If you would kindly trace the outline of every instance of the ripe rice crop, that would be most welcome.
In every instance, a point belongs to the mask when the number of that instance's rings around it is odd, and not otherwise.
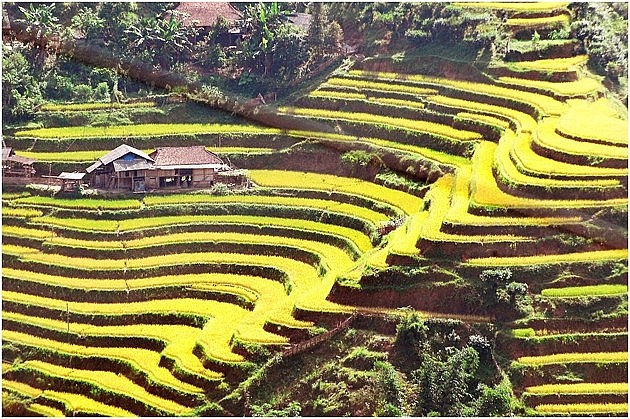
[[[17,131],[14,136],[19,137],[58,138],[123,137],[151,136],[194,134],[210,134],[221,133],[228,134],[255,133],[280,134],[281,130],[273,128],[262,127],[250,125],[206,124],[137,124],[133,125],[98,127],[89,126],[73,127],[47,128]]]
[[[519,11],[528,12],[554,10],[567,7],[570,3],[566,2],[501,2],[458,2],[453,4],[463,8],[472,8],[491,9],[511,11]]]
[[[20,198],[14,202],[19,205],[30,205],[54,207],[59,208],[99,210],[113,210],[138,209],[142,206],[139,201],[135,199],[94,199],[90,198],[68,199],[57,198],[41,196],[30,196],[32,197]]]
[[[547,297],[570,297],[593,296],[611,295],[628,293],[628,289],[627,285],[619,284],[597,284],[599,285],[579,286],[573,287],[551,288],[543,289],[540,294]]]
[[[544,59],[532,61],[521,61],[509,63],[509,65],[520,68],[530,70],[553,71],[564,71],[569,70],[584,64],[588,61],[588,55],[576,55],[571,57],[562,58]]]
[[[482,114],[466,112],[459,112],[457,115],[458,118],[463,118],[486,123],[500,128],[504,130],[509,128],[510,124],[503,119],[500,119],[493,116]]]
[[[577,200],[533,199],[520,197],[508,194],[499,189],[492,172],[492,168],[494,161],[494,156],[497,145],[484,141],[479,143],[477,150],[473,159],[473,191],[471,197],[471,201],[476,205],[494,208],[498,207],[515,208],[575,208],[602,207],[623,205],[627,205],[627,199],[591,200]]]
[[[329,86],[350,87],[362,89],[382,91],[385,92],[400,92],[419,95],[429,95],[434,94],[438,91],[432,88],[419,87],[404,85],[399,85],[390,83],[367,80],[334,77],[327,80],[323,86]]]
[[[178,404],[170,400],[162,398],[148,392],[144,388],[125,377],[113,372],[105,371],[86,370],[69,368],[37,360],[27,360],[22,364],[22,368],[43,373],[47,376],[66,377],[72,379],[90,383],[98,388],[130,396],[135,399],[168,413],[175,414],[183,414],[190,413],[190,408]]]
[[[172,312],[202,316],[210,319],[219,315],[223,312],[235,317],[244,315],[246,310],[236,305],[218,301],[187,298],[159,299],[147,301],[113,303],[73,302],[10,291],[3,291],[3,300],[28,305],[51,308],[62,311],[91,315],[129,316],[134,314],[155,313],[167,313]]]
[[[357,77],[361,77],[375,79],[380,81],[389,80],[409,81],[438,86],[446,86],[465,91],[475,93],[479,93],[516,100],[520,102],[532,104],[542,110],[542,112],[551,115],[560,115],[567,109],[565,104],[551,97],[537,93],[533,93],[511,88],[502,87],[491,84],[471,82],[416,74],[410,74],[379,72],[374,72],[362,70],[350,70],[349,75]]]
[[[221,377],[218,373],[205,369],[198,358],[192,353],[197,336],[201,333],[200,329],[194,327],[181,325],[153,325],[149,324],[102,326],[96,326],[84,323],[76,323],[30,316],[4,311],[2,313],[3,318],[16,322],[35,325],[48,329],[65,332],[69,332],[86,336],[119,337],[123,338],[136,337],[143,337],[160,340],[167,344],[163,353],[177,360],[180,367],[186,370],[205,376],[209,379],[216,379]]]
[[[548,17],[532,18],[511,18],[507,19],[506,24],[509,26],[520,26],[529,28],[540,27],[547,27],[554,28],[559,26],[558,24],[564,25],[568,25],[571,17],[567,14],[560,14],[553,16]]]
[[[420,120],[416,120],[377,115],[368,113],[353,112],[335,111],[323,109],[301,108],[295,108],[281,107],[278,111],[294,115],[337,120],[339,119],[372,124],[382,124],[397,127],[404,128],[415,131],[433,134],[461,141],[468,141],[477,140],[482,138],[480,134],[469,131],[456,129],[446,125]]]
[[[560,254],[541,255],[533,256],[505,257],[498,257],[476,258],[469,259],[466,263],[470,265],[479,266],[532,266],[542,264],[574,263],[619,260],[624,260],[628,258],[628,249],[616,249],[614,250],[594,251]]]
[[[627,176],[628,172],[627,168],[612,168],[587,166],[579,165],[552,159],[542,156],[532,150],[532,136],[522,132],[513,139],[510,155],[521,172],[539,176],[574,177],[596,178],[597,177],[620,177]],[[557,135],[552,130],[553,123],[546,121],[541,123],[538,130],[534,135],[536,136],[543,135],[548,139],[552,137],[559,139]],[[513,136],[513,132],[505,135]],[[563,137],[563,141],[568,140]]]
[[[531,87],[545,91],[551,92],[568,98],[593,94],[602,89],[602,85],[594,79],[589,77],[583,77],[577,81],[565,82],[552,82],[510,77],[500,77],[499,80],[504,83],[515,87],[522,86]]]
[[[119,407],[110,406],[92,399],[84,395],[47,390],[36,389],[23,383],[4,379],[2,381],[3,389],[7,389],[33,398],[43,396],[62,403],[67,411],[74,412],[80,412],[88,414],[115,417],[130,417],[135,416],[130,412]]]
[[[31,403],[28,407],[28,411],[33,413],[36,415],[46,417],[63,417],[65,416],[61,410],[48,406],[36,403]]]
[[[529,365],[544,365],[562,363],[577,363],[581,362],[604,363],[612,362],[619,363],[628,362],[628,352],[598,352],[596,353],[566,353],[538,356],[527,356],[518,358],[518,363]]]
[[[371,240],[364,234],[351,228],[307,220],[288,218],[265,217],[242,215],[194,215],[192,216],[172,216],[137,218],[127,219],[119,221],[109,220],[94,220],[74,218],[60,218],[48,216],[35,219],[34,224],[60,227],[84,231],[103,232],[121,232],[134,231],[159,227],[206,223],[211,224],[231,224],[240,225],[244,224],[266,226],[275,226],[307,231],[314,231],[347,238],[356,245],[360,252],[364,252],[372,248]]]
[[[596,143],[583,140],[575,140],[558,134],[557,129],[559,122],[558,118],[548,118],[541,122],[532,137],[533,141],[543,148],[553,150],[570,155],[586,156],[591,157],[593,161],[603,158],[623,159],[627,158],[628,153],[628,149],[623,147],[619,147],[602,143]]]
[[[366,94],[351,92],[334,91],[319,89],[314,91],[309,94],[310,97],[333,98],[338,99],[366,99]]]
[[[628,124],[627,120],[619,118],[615,111],[607,100],[601,99],[593,103],[583,101],[575,102],[560,119],[557,126],[558,131],[572,137],[581,138],[593,142],[623,146],[625,151],[628,144]]]
[[[105,232],[116,232],[120,222],[113,220],[108,220],[100,219],[96,220],[77,218],[60,218],[53,216],[42,216],[41,210],[39,213],[39,217],[33,219],[31,224],[35,225],[50,226],[65,228],[84,231]]]
[[[578,404],[542,404],[535,407],[535,411],[545,414],[569,414],[581,416],[587,414],[601,414],[624,413],[628,412],[628,403],[580,403]]]
[[[418,109],[424,109],[424,104],[419,101],[413,101],[401,99],[391,98],[369,98],[369,101],[379,104],[391,105],[411,108]]]
[[[422,199],[401,191],[394,190],[380,185],[354,178],[339,177],[333,175],[277,170],[250,170],[249,173],[252,180],[260,186],[274,188],[287,188],[312,189],[347,193],[362,196],[394,206],[399,208],[407,214],[412,214],[421,210],[425,204]]]
[[[337,141],[359,142],[376,146],[380,148],[384,148],[413,153],[435,162],[452,166],[458,166],[468,164],[469,160],[463,157],[450,154],[429,148],[414,145],[410,145],[382,139],[372,138],[357,137],[345,135],[310,131],[289,131],[288,134],[298,136],[304,138],[312,138]]]
[[[514,144],[518,141],[516,136],[513,132],[509,131],[500,139],[495,156],[495,164],[501,175],[511,183],[519,185],[528,185],[539,186],[547,188],[582,188],[586,189],[619,186],[619,181],[614,179],[569,180],[569,181],[530,176],[519,171],[510,157],[510,152]]]
[[[7,201],[30,196],[30,193],[26,192],[17,192],[13,193],[2,193],[2,199],[3,201]]]
[[[486,226],[500,226],[525,225],[540,226],[566,224],[578,223],[583,220],[578,216],[572,217],[506,217],[497,215],[489,216],[476,215],[468,212],[470,199],[469,192],[469,186],[471,181],[472,171],[471,164],[460,167],[455,174],[455,185],[451,195],[451,204],[445,217],[445,221],[448,221],[454,224]]]
[[[22,218],[41,217],[43,214],[43,212],[39,210],[26,208],[14,208],[2,206],[2,217],[17,217]]]
[[[48,241],[47,243],[68,245],[74,247],[97,250],[112,249],[127,249],[127,250],[176,244],[213,242],[240,243],[255,245],[269,245],[288,246],[302,249],[321,256],[326,263],[339,267],[350,266],[352,261],[347,253],[343,250],[323,242],[298,239],[290,237],[224,232],[195,232],[191,233],[180,233],[156,236],[151,236],[124,242],[93,241],[64,238],[56,238]]]
[[[513,109],[495,105],[488,104],[481,102],[475,102],[444,96],[430,96],[427,101],[438,104],[470,110],[472,112],[481,112],[484,114],[489,114],[506,118],[514,122],[521,130],[531,132],[536,128],[537,124],[536,120],[527,114]]]
[[[38,239],[49,239],[55,236],[55,234],[51,232],[43,230],[27,228],[8,225],[4,225],[2,228],[2,235],[12,236],[17,237],[22,237]]]
[[[595,394],[599,393],[614,394],[623,394],[628,392],[628,383],[577,383],[573,384],[547,384],[536,386],[527,387],[525,391],[532,394]]]
[[[46,112],[82,111],[127,108],[147,108],[156,106],[155,102],[148,102],[121,103],[117,102],[99,103],[79,103],[57,104],[46,104],[41,107],[40,110]]]
[[[431,199],[431,205],[427,219],[423,224],[419,235],[420,237],[437,241],[441,241],[467,243],[478,243],[480,244],[496,242],[514,242],[531,240],[525,237],[510,235],[461,235],[445,233],[441,231],[443,221],[450,208],[450,197],[454,182],[453,174],[447,174],[434,183],[433,187],[427,194],[425,199]]]
[[[334,91],[317,90],[308,95],[311,97],[316,97],[328,99],[357,100],[364,102],[387,105],[391,105],[399,107],[404,107],[416,109],[423,109],[425,105],[421,102],[387,97],[371,97],[366,94],[360,93],[348,92],[335,90]]]
[[[310,208],[324,210],[334,213],[344,214],[362,219],[374,224],[387,220],[389,218],[385,214],[366,208],[349,204],[341,203],[320,199],[315,199],[295,197],[269,196],[250,195],[234,196],[218,196],[198,194],[196,195],[152,196],[146,197],[144,203],[149,206],[158,205],[203,203],[218,204],[223,204],[227,203],[290,207],[303,208]],[[257,184],[258,182],[250,171],[250,176]],[[179,202],[173,200],[180,198]]]

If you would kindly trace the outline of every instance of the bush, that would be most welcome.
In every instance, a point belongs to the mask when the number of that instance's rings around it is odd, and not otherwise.
[[[417,348],[421,343],[426,341],[429,330],[420,316],[416,313],[412,313],[403,319],[397,326],[395,342],[398,346],[406,348],[412,347],[413,348]]]
[[[210,192],[212,195],[223,196],[233,195],[234,193],[229,187],[229,186],[223,183],[217,183],[210,188]]]

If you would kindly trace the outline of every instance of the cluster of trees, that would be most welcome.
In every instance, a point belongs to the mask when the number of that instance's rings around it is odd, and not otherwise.
[[[221,20],[208,35],[201,36],[193,25],[186,24],[187,17],[172,10],[174,3],[103,2],[99,3],[39,3],[6,5],[4,11],[12,21],[23,23],[33,31],[34,39],[82,40],[106,49],[121,57],[132,57],[151,64],[157,69],[181,72],[194,79],[202,79],[205,75],[217,72],[232,76],[240,75],[231,87],[253,93],[263,88],[272,90],[302,76],[328,58],[339,53],[343,35],[340,25],[329,20],[326,5],[314,2],[307,10],[313,18],[307,31],[289,22],[288,17],[295,5],[288,3],[243,3],[244,17],[239,23],[243,39],[235,49],[218,43],[219,36],[228,30],[227,22]],[[5,117],[14,118],[27,116],[44,100],[101,100],[120,97],[120,92],[137,90],[140,86],[120,78],[108,70],[87,68],[78,63],[71,63],[34,42],[30,45],[3,44],[3,110]]]
[[[442,325],[433,325],[429,327],[415,312],[401,321],[397,328],[396,345],[416,366],[411,373],[411,382],[414,388],[409,412],[399,412],[415,416],[512,416],[515,411],[509,379],[501,374],[497,369],[490,342],[484,336],[475,334],[464,341],[447,321]],[[399,397],[394,399],[389,411],[394,414],[403,404]]]
[[[331,16],[340,21],[344,27],[352,27],[354,31],[362,34],[366,42],[365,47],[367,53],[378,52],[384,47],[390,48],[424,47],[432,43],[440,43],[450,45],[457,44],[476,51],[506,42],[501,20],[494,11],[476,12],[462,9],[444,2],[421,2],[419,3],[338,3],[331,8]]]
[[[581,40],[590,58],[590,63],[599,73],[607,76],[616,84],[621,85],[621,90],[626,90],[628,73],[628,2],[591,3],[573,3],[571,6],[574,17],[572,25],[572,35]]]

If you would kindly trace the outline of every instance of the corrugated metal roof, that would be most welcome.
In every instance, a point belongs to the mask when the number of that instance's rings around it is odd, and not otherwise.
[[[90,173],[100,167],[108,164],[118,159],[122,158],[128,154],[132,154],[137,156],[145,160],[152,162],[155,161],[150,156],[140,150],[125,144],[123,144],[98,159],[98,161],[93,164],[86,169],[86,173]],[[132,170],[138,170],[136,169],[129,169]]]
[[[154,165],[142,159],[135,159],[133,160],[118,160],[113,162],[113,165],[115,172],[122,172],[126,171],[139,170],[152,169]]]
[[[3,147],[2,150],[2,161],[4,161],[8,159],[11,156],[12,152],[12,148],[10,147]]]
[[[31,164],[35,162],[37,160],[29,158],[17,155],[10,155],[7,160],[22,164]]]
[[[87,173],[71,172],[63,172],[56,178],[60,179],[69,180],[81,180],[86,174]]]
[[[131,153],[136,155],[140,157],[145,160],[154,161],[150,156],[143,152],[133,147],[129,146],[125,144],[122,144],[99,159],[103,165],[107,165],[113,161],[125,156],[127,154]]]

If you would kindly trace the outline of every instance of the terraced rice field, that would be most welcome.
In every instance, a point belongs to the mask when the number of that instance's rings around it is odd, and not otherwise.
[[[275,353],[304,338],[318,315],[350,312],[391,313],[396,304],[375,298],[370,305],[343,305],[329,295],[362,290],[362,271],[379,272],[397,264],[448,265],[468,281],[482,270],[506,267],[523,277],[535,302],[532,318],[521,319],[502,345],[525,377],[513,387],[532,413],[590,415],[627,412],[627,327],[614,322],[614,313],[593,312],[590,319],[577,318],[570,309],[584,299],[627,299],[627,285],[616,272],[627,266],[627,238],[601,214],[627,208],[627,115],[618,113],[608,100],[598,97],[604,86],[588,76],[569,83],[513,78],[474,82],[433,75],[376,72],[359,67],[331,77],[294,104],[279,108],[280,113],[331,127],[323,132],[282,130],[251,125],[181,124],[46,128],[16,132],[14,137],[39,141],[86,140],[74,152],[17,150],[18,154],[50,162],[82,163],[102,154],[89,139],[223,134],[232,136],[232,146],[224,152],[275,154],[280,148],[265,136],[284,135],[294,143],[309,139],[333,147],[367,149],[380,157],[384,166],[428,185],[421,195],[355,178],[274,167],[248,170],[256,191],[219,197],[203,191],[127,198],[63,198],[17,193],[3,193],[3,355],[15,365],[3,367],[3,391],[32,399],[30,413],[45,415],[192,415],[207,402],[219,402],[251,372],[260,347]],[[566,3],[466,3],[462,6],[533,13],[532,17],[509,18],[507,24],[517,30],[567,25]],[[535,72],[565,71],[585,64],[584,55],[553,58],[511,64]],[[43,111],[86,110],[87,106],[51,106]],[[581,272],[568,284],[556,283],[563,273]],[[428,170],[423,167],[440,168],[439,178],[429,181]],[[382,226],[397,220],[392,232],[381,234]],[[455,316],[463,313],[438,312],[423,315]],[[574,330],[581,320],[589,330]],[[566,376],[579,377],[576,382],[566,383]],[[422,311],[422,298],[412,307]]]

